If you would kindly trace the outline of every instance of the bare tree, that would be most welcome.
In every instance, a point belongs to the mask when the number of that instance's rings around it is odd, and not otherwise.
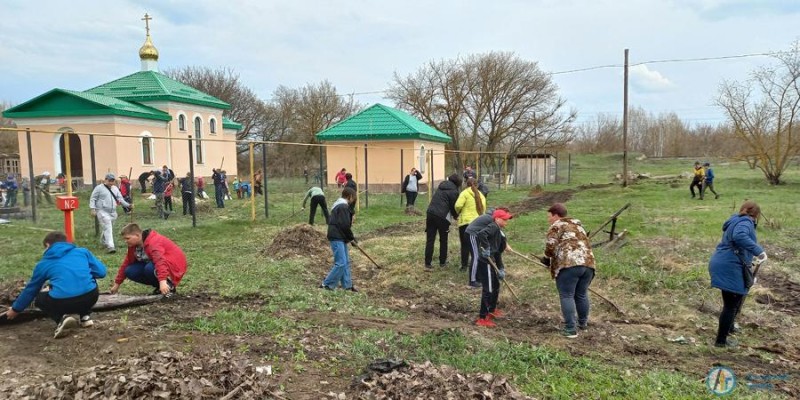
[[[233,69],[227,68],[214,69],[200,66],[187,66],[181,68],[168,70],[164,73],[170,77],[201,91],[211,95],[230,104],[231,108],[225,111],[224,115],[232,120],[242,124],[242,130],[237,134],[237,139],[244,139],[253,136],[264,136],[266,107],[263,101],[256,96],[253,91],[242,83],[238,74]]]
[[[576,116],[575,111],[564,112],[565,100],[559,97],[550,75],[540,70],[537,63],[524,60],[509,52],[491,52],[453,60],[431,61],[413,74],[403,77],[395,73],[394,82],[387,95],[400,108],[408,111],[452,138],[451,149],[474,151],[481,147],[487,151],[504,151],[513,152],[522,147],[560,147],[569,142],[574,134],[571,125]],[[458,153],[453,160],[456,168],[464,164],[462,158]]]
[[[14,132],[4,131],[0,133],[0,153],[19,153],[19,146],[18,135]],[[2,116],[2,112],[13,106],[9,103],[4,101],[0,103],[0,128],[12,128],[17,126],[12,120],[6,119]]]
[[[775,55],[776,64],[758,69],[753,72],[751,78],[743,82],[727,81],[722,83],[717,102],[724,110],[733,126],[735,135],[744,141],[746,150],[740,154],[743,158],[754,161],[756,166],[761,169],[770,184],[780,184],[782,175],[792,157],[796,156],[800,150],[800,139],[796,135],[794,123],[800,109],[800,42],[795,42],[790,50]]]

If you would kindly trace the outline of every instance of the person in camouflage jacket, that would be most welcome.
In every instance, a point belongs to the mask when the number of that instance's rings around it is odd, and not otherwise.
[[[591,248],[591,244],[586,232],[578,219],[567,217],[567,209],[562,203],[557,203],[548,208],[548,221],[550,225],[547,234],[545,254],[541,261],[550,268],[551,275],[555,280],[559,293],[562,313],[565,325],[563,335],[570,338],[577,337],[576,318],[577,312],[577,328],[586,330],[590,307],[588,295],[588,290],[595,273],[595,259]]]

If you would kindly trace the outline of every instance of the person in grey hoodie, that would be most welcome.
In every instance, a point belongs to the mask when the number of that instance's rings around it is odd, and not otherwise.
[[[95,187],[90,197],[90,203],[91,215],[99,220],[102,230],[102,234],[101,238],[108,254],[116,252],[113,236],[113,223],[117,218],[117,214],[116,209],[118,204],[122,204],[126,208],[133,209],[133,204],[127,202],[115,184],[116,178],[114,174],[110,173],[106,175],[103,183]]]

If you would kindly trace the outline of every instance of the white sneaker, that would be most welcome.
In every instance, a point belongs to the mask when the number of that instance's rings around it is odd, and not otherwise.
[[[80,326],[86,328],[91,327],[95,324],[94,323],[90,315],[85,315],[80,317]]]
[[[59,323],[56,328],[54,334],[54,338],[58,339],[67,336],[67,331],[78,326],[78,322],[73,316],[64,315]]]

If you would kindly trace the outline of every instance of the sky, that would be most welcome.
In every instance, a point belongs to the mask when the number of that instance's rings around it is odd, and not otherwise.
[[[395,73],[403,77],[416,71],[427,62],[493,51],[509,51],[550,73],[567,105],[578,112],[578,122],[594,121],[599,114],[622,117],[624,48],[630,49],[630,67],[629,103],[655,114],[674,112],[691,124],[717,124],[726,120],[714,101],[723,80],[744,80],[757,68],[775,63],[773,59],[763,56],[692,62],[641,63],[649,61],[716,57],[785,51],[800,37],[800,0],[406,0],[402,1],[356,0],[227,0],[173,0],[107,1],[7,0],[0,3],[0,102],[19,104],[54,88],[85,90],[140,70],[138,51],[145,38],[143,14],[151,14],[151,37],[160,54],[159,68],[163,70],[191,65],[234,69],[244,84],[268,101],[278,86],[298,87],[328,79],[340,93],[356,93],[355,99],[367,105],[377,102],[393,105],[379,92],[390,87]],[[606,65],[617,66],[570,73],[563,72]]]

